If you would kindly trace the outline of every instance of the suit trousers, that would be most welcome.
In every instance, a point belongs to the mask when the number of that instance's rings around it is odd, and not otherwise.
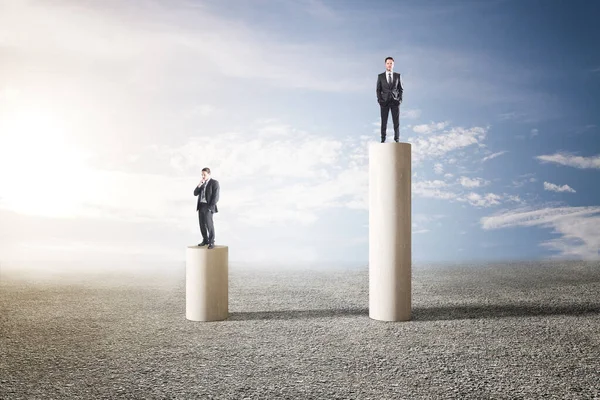
[[[206,203],[200,203],[198,212],[200,229],[203,241],[210,244],[214,244],[215,238],[215,234],[213,220],[213,214]]]
[[[394,140],[397,141],[399,140],[399,103],[393,102],[387,102],[389,103],[380,104],[381,112],[381,139],[383,143],[386,139],[387,123],[390,110],[391,110],[394,129]]]

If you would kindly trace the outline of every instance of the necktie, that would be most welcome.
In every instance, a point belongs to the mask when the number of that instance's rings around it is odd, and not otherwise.
[[[392,83],[391,75],[389,72],[388,74],[388,83],[391,87]]]

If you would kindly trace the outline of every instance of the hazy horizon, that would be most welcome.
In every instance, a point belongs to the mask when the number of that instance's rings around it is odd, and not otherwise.
[[[220,212],[215,216],[216,243],[229,246],[230,264],[254,266],[366,265],[368,261],[368,144],[379,141],[379,110],[374,91],[377,74],[383,71],[385,57],[393,56],[405,88],[400,120],[401,140],[413,144],[412,184],[413,260],[414,264],[498,262],[515,260],[600,259],[600,55],[596,50],[600,29],[595,20],[600,4],[582,2],[498,1],[346,2],[307,0],[293,2],[149,1],[81,1],[0,0],[0,267],[87,269],[143,270],[146,265],[172,266],[185,260],[185,247],[201,242],[193,192],[202,167],[209,166],[221,186]]]

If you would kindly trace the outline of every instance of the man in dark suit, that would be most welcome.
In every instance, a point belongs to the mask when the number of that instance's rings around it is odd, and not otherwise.
[[[386,71],[378,75],[376,88],[377,100],[380,106],[381,112],[381,142],[384,143],[386,139],[387,122],[390,110],[391,110],[394,129],[394,138],[395,142],[399,142],[399,107],[402,102],[403,94],[403,88],[401,74],[393,72],[394,60],[392,57],[387,57],[385,60]]]
[[[194,190],[194,196],[198,196],[197,207],[200,229],[203,239],[203,241],[197,245],[200,246],[208,245],[208,249],[214,248],[215,232],[213,222],[213,213],[218,213],[217,203],[219,199],[219,193],[220,189],[218,181],[211,179],[211,173],[210,168],[206,167],[202,169],[202,179]]]

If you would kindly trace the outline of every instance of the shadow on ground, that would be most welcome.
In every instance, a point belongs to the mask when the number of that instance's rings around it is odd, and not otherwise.
[[[453,305],[434,307],[414,307],[412,311],[412,321],[421,321],[475,319],[513,317],[568,315],[600,314],[600,304],[580,304],[558,305],[526,304],[514,304],[490,305],[472,304],[470,305]],[[350,308],[346,309],[285,310],[275,311],[240,312],[231,312],[228,321],[281,319],[285,320],[294,319],[301,319],[324,318],[354,316],[369,316],[368,308]]]

